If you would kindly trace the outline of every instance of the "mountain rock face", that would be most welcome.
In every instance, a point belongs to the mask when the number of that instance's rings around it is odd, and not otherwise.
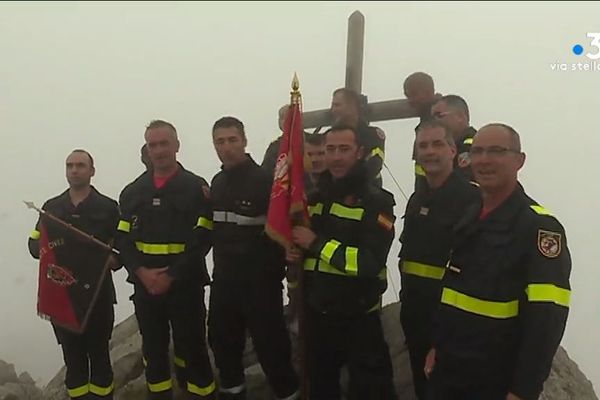
[[[141,338],[139,334],[135,317],[132,316],[115,327],[111,344],[111,355],[114,367],[116,400],[145,400],[145,383],[141,352]],[[593,390],[591,383],[568,356],[564,349],[560,348],[555,357],[552,371],[540,400],[598,400]],[[416,400],[412,387],[408,355],[399,321],[399,304],[395,303],[385,307],[382,312],[382,322],[389,346],[394,368],[394,382],[400,400]],[[43,391],[35,387],[30,377],[24,373],[18,378],[12,365],[0,362],[0,400],[69,400],[63,385],[64,367],[48,384]],[[264,400],[273,398],[249,340],[247,344],[244,360],[248,391],[248,400]],[[184,397],[176,393],[176,400]],[[347,378],[342,377],[343,387]]]
[[[28,373],[17,374],[13,365],[0,360],[0,400],[34,400],[43,399],[42,389],[37,388],[34,381]]]

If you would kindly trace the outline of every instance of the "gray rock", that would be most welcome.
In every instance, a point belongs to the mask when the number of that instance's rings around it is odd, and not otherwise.
[[[115,400],[140,400],[145,398],[145,387],[141,351],[141,338],[138,332],[136,320],[134,315],[115,327],[110,347],[115,375]],[[589,381],[561,347],[555,357],[551,373],[540,400],[598,400]],[[381,317],[394,368],[394,383],[400,400],[416,400],[413,390],[407,349],[404,343],[404,337],[399,321],[399,303],[394,303],[383,308]],[[273,399],[272,394],[252,348],[251,341],[248,340],[244,357],[244,362],[248,392],[248,400],[258,400]],[[63,370],[46,386],[44,400],[68,400],[63,382],[64,371]],[[0,400],[4,400],[2,393],[0,386]],[[175,398],[180,398],[179,393]]]
[[[0,386],[4,385],[8,383],[18,383],[19,381],[18,377],[15,371],[14,365],[7,363],[4,361],[0,360]]]

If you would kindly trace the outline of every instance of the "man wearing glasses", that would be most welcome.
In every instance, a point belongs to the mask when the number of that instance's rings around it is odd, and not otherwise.
[[[551,213],[528,196],[516,177],[526,159],[521,150],[519,134],[512,128],[503,124],[490,124],[477,131],[470,151],[471,166],[482,193],[482,204],[469,207],[456,226],[453,250],[442,284],[441,303],[435,318],[433,348],[428,355],[424,372],[430,377],[430,400],[475,399],[498,400],[537,400],[550,371],[553,358],[563,335],[569,310],[571,260],[563,227]]]
[[[470,115],[468,106],[466,102],[462,97],[455,95],[446,95],[439,99],[431,108],[432,117],[442,123],[453,134],[457,149],[457,154],[455,158],[455,167],[469,180],[473,180],[473,174],[470,166],[471,162],[469,155],[469,151],[472,144],[476,129],[470,126]]]

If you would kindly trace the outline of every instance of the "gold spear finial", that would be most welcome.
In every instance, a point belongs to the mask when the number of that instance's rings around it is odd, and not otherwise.
[[[296,72],[295,71],[293,78],[291,86],[292,90],[290,93],[291,95],[291,104],[299,104],[300,102],[301,95],[299,91],[299,80]]]

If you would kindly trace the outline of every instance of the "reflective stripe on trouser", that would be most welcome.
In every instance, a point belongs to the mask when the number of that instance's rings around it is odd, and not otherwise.
[[[91,383],[90,382],[89,388],[89,392],[97,397],[101,398],[105,398],[106,397],[111,396],[114,390],[114,383],[109,384],[111,385],[105,386],[98,385]]]
[[[252,282],[222,282],[216,279],[211,286],[208,327],[210,343],[214,353],[216,365],[219,371],[221,392],[228,394],[228,398],[237,398],[235,392],[244,388],[244,368],[242,362],[247,332],[250,334],[258,359],[277,398],[286,398],[298,390],[298,381],[291,362],[291,346],[283,315],[283,304],[281,282],[276,279],[263,279]]]
[[[85,384],[77,387],[73,387],[71,388],[67,387],[67,392],[70,398],[76,399],[77,398],[87,395],[89,392],[89,384]]]
[[[172,327],[174,346],[177,352],[177,364],[185,363],[185,389],[194,398],[202,398],[212,394],[215,390],[213,377],[205,341],[204,315],[203,290],[198,288],[189,288],[180,283],[170,296],[148,296],[143,289],[137,287],[133,298],[135,306],[135,310],[143,340],[142,348],[146,362],[146,380],[153,399],[171,398],[171,391],[173,384],[171,379],[169,351],[170,331]]]
[[[112,302],[105,298],[100,298],[91,312],[86,330],[81,334],[76,334],[54,325],[53,328],[57,339],[61,345],[64,361],[66,366],[65,385],[70,397],[76,399],[88,395],[93,389],[96,395],[100,395],[106,398],[111,398],[112,391],[104,395],[107,390],[100,390],[112,387],[113,377],[109,352],[109,339],[113,328],[114,315]]]

